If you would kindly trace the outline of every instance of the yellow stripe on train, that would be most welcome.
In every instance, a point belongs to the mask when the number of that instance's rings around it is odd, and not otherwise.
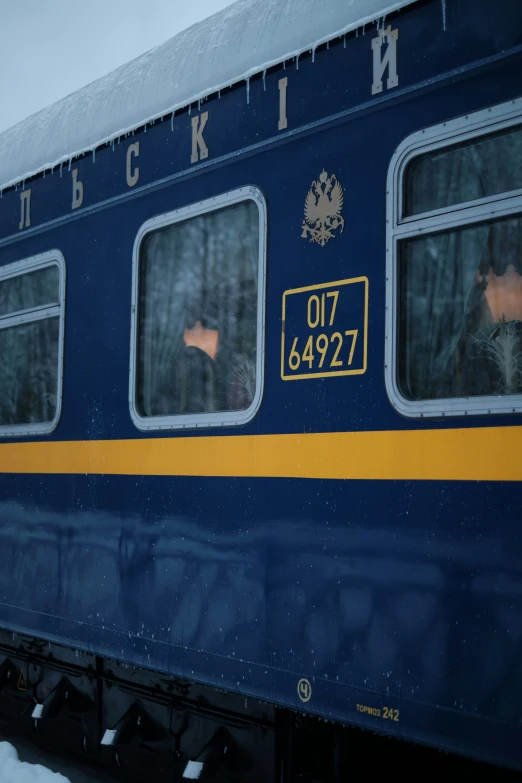
[[[286,477],[318,479],[447,480],[522,481],[522,426],[455,429],[262,435],[147,438],[120,440],[0,443],[0,472],[9,473],[193,476]]]

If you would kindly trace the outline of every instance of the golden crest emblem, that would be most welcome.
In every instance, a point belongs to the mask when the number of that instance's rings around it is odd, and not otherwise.
[[[323,247],[329,239],[335,237],[334,231],[340,227],[342,233],[344,229],[344,220],[341,214],[343,203],[343,190],[335,174],[330,177],[323,168],[318,180],[313,182],[305,201],[305,218],[302,225],[302,238],[309,237],[311,242],[316,242]]]

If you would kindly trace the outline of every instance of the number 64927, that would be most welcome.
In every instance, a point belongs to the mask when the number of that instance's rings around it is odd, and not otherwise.
[[[347,330],[343,333],[335,332],[329,336],[323,333],[309,336],[301,351],[298,337],[294,338],[288,359],[289,368],[293,371],[297,370],[303,361],[307,363],[310,370],[317,368],[321,369],[326,362],[326,367],[332,368],[350,366],[352,363],[359,330]]]

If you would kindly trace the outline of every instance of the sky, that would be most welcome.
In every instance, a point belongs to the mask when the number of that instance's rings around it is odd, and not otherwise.
[[[0,132],[161,43],[187,27],[231,4],[232,0],[0,0],[0,50],[2,54],[2,65],[0,69]]]

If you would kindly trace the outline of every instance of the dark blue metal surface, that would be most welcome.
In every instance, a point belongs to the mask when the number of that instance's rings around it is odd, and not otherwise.
[[[0,476],[0,625],[325,715],[522,768],[522,657],[522,540],[520,534],[522,488],[518,483],[360,481],[5,474]],[[375,27],[287,67],[289,131],[276,137],[280,68],[250,83],[249,104],[243,86],[207,101],[209,161],[189,169],[190,119],[187,112],[135,134],[141,143],[139,188],[129,194],[125,181],[126,139],[74,163],[86,190],[83,209],[71,214],[70,175],[66,168],[32,182],[32,228],[19,235],[20,191],[4,192],[0,207],[0,264],[59,247],[67,262],[66,330],[63,409],[59,425],[48,441],[142,438],[129,417],[128,391],[132,248],[138,228],[150,217],[247,184],[256,184],[266,196],[269,219],[265,391],[259,414],[245,428],[220,430],[219,435],[451,428],[519,424],[518,417],[421,422],[404,420],[390,407],[384,387],[385,205],[387,169],[396,146],[411,132],[521,95],[522,6],[509,0],[448,0],[445,31],[440,1],[418,3],[389,21],[399,27],[400,86],[372,99],[371,40]],[[287,383],[280,378],[281,300],[284,290],[363,275],[369,278],[368,368],[365,375]],[[336,173],[344,188],[345,232],[320,250],[300,237],[305,194],[322,169]],[[295,686],[302,676],[312,682],[312,700],[302,705]],[[384,719],[384,707],[400,711],[400,721]],[[381,711],[379,718],[360,711],[357,704]]]

